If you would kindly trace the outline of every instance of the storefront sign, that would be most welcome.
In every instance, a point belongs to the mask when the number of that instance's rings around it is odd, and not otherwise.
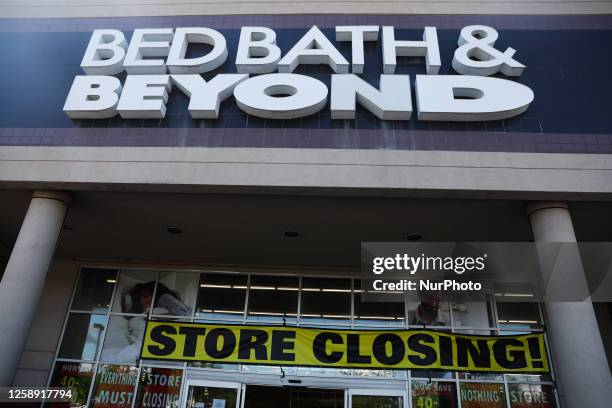
[[[437,75],[442,65],[436,27],[425,27],[421,41],[396,40],[393,26],[335,26],[336,42],[352,42],[352,63],[348,61],[317,26],[311,27],[283,57],[276,43],[276,32],[266,27],[242,27],[235,61],[236,73],[219,73],[207,81],[200,75],[221,67],[228,59],[228,49],[225,37],[218,31],[205,27],[153,28],[135,29],[129,45],[122,31],[110,29],[94,30],[80,65],[85,74],[75,77],[63,109],[70,118],[102,119],[119,115],[126,119],[161,119],[165,117],[169,94],[174,86],[189,97],[189,113],[193,119],[218,119],[221,102],[232,96],[241,110],[252,116],[269,119],[295,119],[312,115],[322,110],[328,103],[328,87],[318,79],[293,72],[301,65],[327,65],[332,71],[330,105],[331,119],[354,119],[358,104],[382,120],[410,120],[413,112],[410,75],[396,75],[397,57],[420,57],[424,59],[426,75],[417,75],[414,84],[417,116],[420,121],[487,121],[511,118],[524,112],[535,98],[531,88],[517,82],[490,76],[498,73],[519,78],[526,67],[514,58],[515,50],[511,48],[501,51],[493,47],[499,33],[489,26],[473,25],[461,29],[451,66],[461,75]],[[363,73],[365,42],[378,41],[380,31],[382,46],[382,71],[375,87],[357,75]],[[190,44],[206,44],[211,48],[203,55],[193,58],[185,57]],[[116,76],[124,71],[128,74],[123,84]]]
[[[506,401],[504,388],[503,384],[491,383],[469,383],[465,382],[460,384],[460,390],[461,408],[506,408]]]
[[[462,371],[482,371],[536,373],[549,372],[543,333],[514,336],[479,336],[463,335],[427,330],[378,330],[366,331],[283,327],[211,325],[207,324],[148,321],[141,354],[143,359],[275,365],[412,369],[432,369]]]
[[[424,381],[414,380],[411,382],[412,398],[412,408],[457,408],[456,384],[452,382]]]
[[[135,386],[138,379],[137,368],[133,366],[121,365],[103,365],[99,367],[96,377],[96,381],[91,406],[93,408],[131,408],[133,403]]]
[[[515,384],[512,383],[508,384],[510,405],[513,408],[553,408],[556,406],[552,386],[543,384]]]
[[[53,378],[49,385],[51,387],[58,387],[67,388],[72,391],[72,403],[76,406],[85,406],[87,401],[89,390],[93,375],[93,364],[73,362],[58,362],[55,367]],[[68,404],[56,402],[47,404],[47,408],[64,408]]]
[[[149,367],[143,367],[141,371],[137,397],[134,408],[173,408],[178,407],[179,398],[183,375],[183,369],[176,369]]]

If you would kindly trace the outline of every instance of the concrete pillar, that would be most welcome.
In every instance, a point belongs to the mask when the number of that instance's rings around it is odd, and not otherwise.
[[[0,386],[8,386],[12,383],[26,340],[27,335],[44,285],[46,274],[53,256],[57,241],[66,213],[71,201],[70,196],[62,192],[44,191],[36,191],[33,196],[0,284],[0,351],[1,355],[0,374]]]
[[[567,408],[581,407],[598,408],[610,407],[612,399],[612,380],[591,299],[578,302],[545,302],[547,318],[546,324],[558,389],[562,407]],[[577,242],[567,204],[556,202],[534,202],[529,204],[527,209],[531,223],[535,242]],[[575,275],[568,281],[563,282],[563,276],[552,276],[550,285],[574,284],[587,286],[581,263],[578,268],[571,269]]]

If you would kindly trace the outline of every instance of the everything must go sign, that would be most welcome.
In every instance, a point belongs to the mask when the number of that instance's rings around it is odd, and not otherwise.
[[[417,369],[519,373],[548,373],[549,369],[544,334],[540,333],[508,336],[484,336],[466,335],[428,330],[343,330],[277,326],[221,325],[156,321],[148,321],[140,357],[144,359],[248,364],[367,368],[380,369]]]
[[[410,76],[395,74],[399,57],[423,58],[426,75],[416,75],[414,86],[417,119],[424,121],[487,121],[511,118],[525,112],[534,98],[533,90],[522,84],[499,76],[520,78],[526,67],[514,57],[515,49],[499,50],[494,46],[499,33],[489,26],[475,25],[464,27],[460,32],[451,66],[460,75],[437,75],[442,64],[436,27],[425,27],[421,40],[396,39],[394,26],[335,26],[336,42],[351,42],[351,63],[346,59],[327,36],[316,26],[312,26],[284,56],[276,43],[276,32],[266,27],[242,27],[235,60],[236,73],[219,73],[207,82],[201,75],[221,67],[229,57],[226,39],[219,31],[205,27],[135,29],[128,45],[124,33],[113,29],[94,30],[80,65],[85,74],[76,76],[65,101],[64,112],[72,119],[102,119],[118,115],[126,119],[160,119],[165,117],[169,94],[176,88],[189,98],[188,113],[195,119],[219,119],[220,104],[232,95],[239,109],[253,116],[269,119],[294,119],[313,115],[329,105],[332,119],[353,119],[358,105],[382,120],[410,121],[413,111],[412,85]],[[382,45],[382,71],[376,84],[371,84],[361,77],[365,64],[375,63],[364,59],[365,43],[379,41]],[[311,76],[293,73],[301,65],[325,65],[332,70],[330,89],[321,81]],[[205,44],[208,48],[202,55],[186,58],[189,44]],[[123,84],[116,75],[128,72]]]

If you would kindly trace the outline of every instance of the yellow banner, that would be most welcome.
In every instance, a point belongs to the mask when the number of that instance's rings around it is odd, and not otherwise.
[[[463,335],[427,330],[375,330],[369,331],[324,329],[278,326],[264,326],[222,325],[157,321],[148,321],[141,354],[143,359],[272,365],[283,365],[393,369],[434,369],[454,371],[486,371],[514,373],[547,373],[549,368],[543,333],[512,336],[483,336]]]

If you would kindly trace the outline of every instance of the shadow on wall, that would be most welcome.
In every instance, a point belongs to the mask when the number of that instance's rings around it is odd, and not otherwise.
[[[1,281],[5,270],[8,263],[9,257],[7,254],[6,258],[4,255],[0,255],[0,281]]]
[[[608,363],[612,373],[612,303],[597,302],[593,304],[600,332],[606,353]]]

